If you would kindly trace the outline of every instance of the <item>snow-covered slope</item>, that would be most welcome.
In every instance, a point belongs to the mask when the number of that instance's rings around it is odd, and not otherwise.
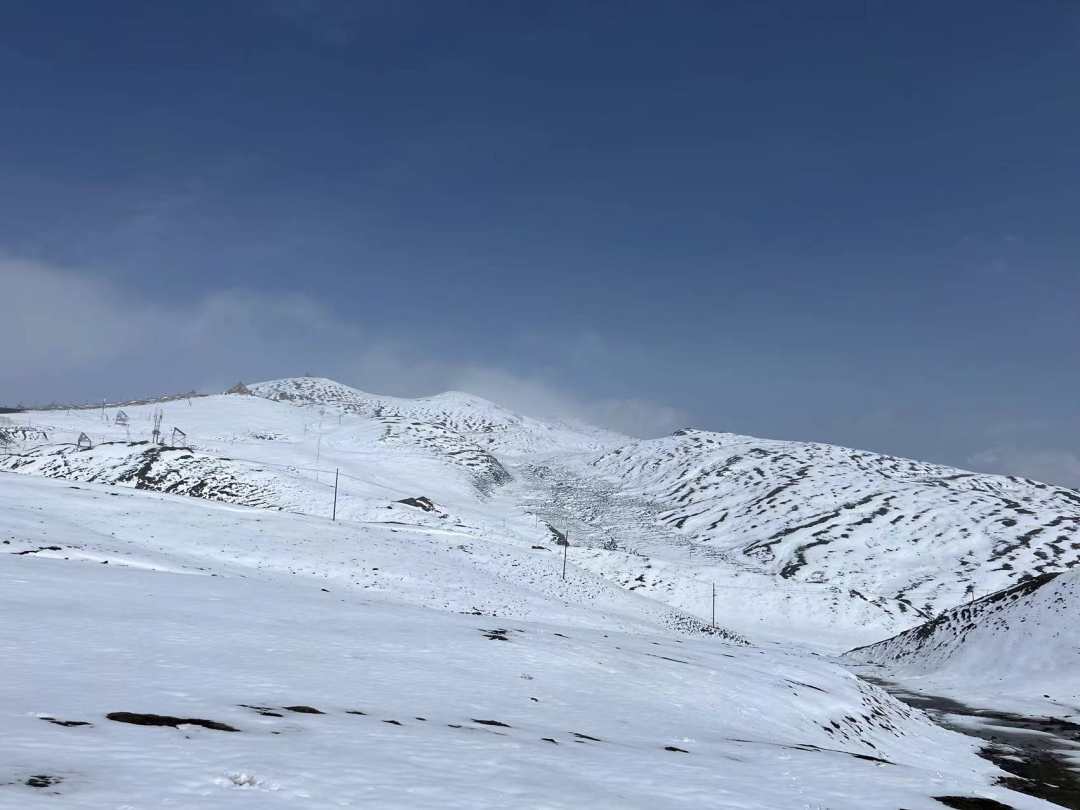
[[[596,451],[618,446],[629,440],[626,436],[581,424],[544,422],[514,413],[492,402],[463,392],[451,391],[430,397],[411,399],[374,395],[324,378],[302,377],[263,382],[248,386],[252,393],[269,399],[297,404],[328,406],[345,411],[375,417],[394,416],[445,427],[477,446],[498,454],[515,455],[544,455],[557,452]]]
[[[23,473],[189,494],[216,500],[317,514],[331,513],[335,469],[340,471],[338,511],[343,517],[368,518],[407,497],[427,496],[442,504],[452,504],[457,512],[482,509],[482,501],[510,477],[499,461],[446,427],[392,416],[373,417],[295,407],[252,396],[219,396],[124,408],[128,424],[116,424],[117,410],[82,410],[33,412],[26,416],[45,439],[21,439],[0,450],[0,468]],[[154,416],[160,413],[164,439],[172,443],[174,427],[184,432],[175,439],[177,447],[150,444]],[[93,443],[89,450],[76,444],[82,433]]]
[[[1080,563],[1080,492],[1023,479],[987,475],[829,445],[776,441],[701,431],[681,431],[668,438],[633,443],[600,456],[581,475],[593,474],[607,480],[627,499],[648,502],[667,538],[697,545],[701,554],[712,554],[748,571],[769,575],[798,588],[821,583],[842,587],[850,600],[863,600],[893,619],[910,624],[921,621],[974,595],[982,595],[1044,572],[1061,571]]]
[[[72,807],[167,804],[178,806],[506,806],[935,808],[934,795],[995,797],[1018,809],[1042,805],[991,786],[996,773],[963,738],[945,732],[819,655],[890,636],[957,602],[1077,564],[1080,493],[1023,480],[981,475],[835,447],[688,431],[651,442],[519,416],[482,399],[455,393],[415,400],[373,396],[326,380],[302,378],[257,384],[246,394],[175,399],[111,409],[28,412],[7,423],[0,455],[0,615],[17,619],[0,623],[0,807],[31,807],[58,799]],[[1047,667],[1056,661],[1046,648],[1077,641],[1064,626],[1076,594],[1041,586],[982,614],[967,630],[941,637],[873,672],[910,678],[974,672],[980,655],[1020,658],[1031,626]],[[1022,688],[1051,683],[1019,665],[1002,673]],[[158,419],[167,445],[147,442]]]
[[[942,613],[934,620],[880,642],[848,652],[845,660],[882,667],[883,676],[930,684],[929,688],[968,695],[993,693],[997,696],[1043,697],[1063,705],[1080,706],[1080,570],[1043,575]]]
[[[375,396],[320,378],[299,378],[253,384],[253,395],[214,396],[126,406],[127,425],[116,424],[117,409],[37,412],[19,415],[19,428],[0,451],[0,470],[196,495],[214,500],[317,515],[333,513],[335,472],[338,478],[337,516],[346,519],[448,527],[478,539],[496,539],[512,547],[552,546],[551,525],[571,535],[573,561],[616,584],[700,618],[710,618],[713,605],[722,621],[752,639],[798,640],[835,653],[895,634],[960,603],[1046,572],[1064,570],[1080,562],[1080,493],[1027,480],[984,475],[828,445],[773,441],[689,430],[661,439],[634,442],[613,433],[526,418],[479,398],[453,393],[414,400]],[[157,412],[167,441],[179,427],[182,447],[162,449],[146,444]],[[420,496],[432,500],[431,511],[407,505]],[[75,446],[81,432],[94,443],[89,451]]]
[[[83,450],[71,444],[33,446],[20,453],[0,456],[0,469],[51,478],[62,478],[74,481],[106,483],[268,508],[290,508],[289,497],[279,485],[282,477],[279,471],[272,471],[250,462],[238,462],[185,448],[165,447],[145,441],[119,441],[105,442]]]
[[[822,658],[795,651],[757,648],[670,626],[665,608],[571,566],[564,581],[554,554],[420,527],[349,522],[256,509],[158,493],[0,473],[0,808],[190,807],[213,808],[437,807],[804,808],[936,808],[936,796],[986,797],[1025,810],[1049,806],[992,784],[1001,772],[976,756],[970,739],[938,728],[923,716]]]

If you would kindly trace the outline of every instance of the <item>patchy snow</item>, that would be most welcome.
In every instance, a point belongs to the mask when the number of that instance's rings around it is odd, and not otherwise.
[[[774,441],[702,431],[681,431],[671,437],[634,443],[609,452],[574,473],[591,487],[605,480],[622,502],[638,501],[663,529],[635,543],[648,556],[672,557],[669,550],[681,546],[681,557],[714,558],[728,568],[771,577],[793,594],[817,591],[821,599],[805,598],[804,608],[829,620],[860,621],[876,612],[875,629],[901,629],[918,624],[959,603],[1014,584],[1033,574],[1065,570],[1080,564],[1080,492],[1024,479],[987,475],[829,445]],[[863,602],[865,610],[853,610],[851,602]]]

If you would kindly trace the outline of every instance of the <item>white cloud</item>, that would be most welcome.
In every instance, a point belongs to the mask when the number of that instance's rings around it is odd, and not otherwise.
[[[552,385],[539,377],[527,377],[500,370],[472,367],[467,367],[450,380],[452,387],[482,396],[518,412],[541,418],[554,418],[576,420],[604,427],[631,435],[648,437],[666,434],[678,428],[687,426],[689,418],[685,412],[670,406],[641,399],[585,399]]]
[[[110,286],[39,264],[15,260],[0,259],[0,291],[3,313],[0,319],[0,341],[6,348],[6,371],[23,366],[32,369],[48,364],[60,369],[67,369],[86,363],[116,357],[163,317],[163,313],[145,302],[137,304]]]
[[[458,387],[529,415],[575,419],[636,435],[659,435],[685,425],[687,416],[672,407],[636,399],[584,399],[540,378],[423,355],[401,338],[373,334],[356,323],[343,320],[318,301],[304,294],[219,289],[192,301],[156,301],[103,279],[33,262],[0,258],[0,344],[7,350],[0,371],[0,403],[95,400],[196,390],[223,390],[235,382],[307,374],[332,377],[372,392],[415,396]]]

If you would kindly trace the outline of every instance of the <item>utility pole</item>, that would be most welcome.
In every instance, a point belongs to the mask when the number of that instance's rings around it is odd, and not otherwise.
[[[568,531],[564,536],[564,553],[562,569],[562,579],[565,580],[566,576],[567,556],[569,544],[568,535]]]
[[[716,594],[715,581],[712,584],[712,611],[711,626],[714,630],[716,626],[715,613],[715,604]]]
[[[332,516],[332,521],[336,521],[336,511],[338,492],[339,468],[335,468],[334,488]]]

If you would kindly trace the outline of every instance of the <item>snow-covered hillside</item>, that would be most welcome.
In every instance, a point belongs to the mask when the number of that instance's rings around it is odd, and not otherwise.
[[[18,618],[0,624],[0,711],[7,712],[0,747],[0,807],[146,805],[225,807],[430,806],[889,808],[935,808],[934,796],[993,797],[1019,808],[1044,806],[992,785],[998,774],[965,738],[947,732],[820,655],[891,636],[966,598],[1077,564],[1080,493],[1023,480],[980,475],[842,448],[691,431],[639,442],[602,430],[525,418],[477,397],[454,393],[414,400],[369,395],[325,379],[303,378],[256,384],[246,393],[87,409],[28,412],[7,417],[0,454],[0,615]],[[1076,643],[1054,598],[1021,614],[985,611],[993,619],[904,657],[937,674],[976,668],[966,649],[1017,657],[1036,615],[1043,644]],[[158,421],[165,444],[149,441]]]
[[[250,462],[236,462],[186,448],[165,447],[144,440],[135,442],[121,441],[103,442],[83,450],[72,444],[33,446],[20,453],[0,457],[0,469],[52,478],[63,478],[75,481],[107,483],[269,508],[288,508],[288,497],[279,485],[280,474]]]
[[[324,378],[302,377],[257,383],[248,387],[252,393],[269,399],[297,404],[328,406],[348,412],[374,417],[400,417],[431,425],[444,426],[478,446],[497,454],[514,455],[544,455],[557,452],[596,451],[618,446],[628,441],[628,437],[582,424],[544,422],[514,413],[492,402],[463,392],[451,391],[430,397],[409,399],[370,394]]]
[[[105,485],[0,473],[0,808],[196,807],[205,808],[445,807],[794,808],[942,808],[934,797],[989,798],[1026,810],[1050,806],[993,784],[1002,772],[974,754],[976,746],[824,659],[800,651],[755,647],[671,621],[671,610],[571,565],[564,581],[556,554],[463,533],[402,524],[340,521]]]
[[[1043,575],[950,610],[930,622],[883,641],[848,652],[844,659],[857,663],[877,665],[881,675],[915,685],[922,684],[932,692],[961,695],[970,700],[974,696],[1000,704],[1004,697],[1028,700],[1039,697],[1065,707],[1080,705],[1080,571]]]
[[[799,589],[818,583],[842,587],[848,599],[865,601],[894,621],[914,625],[974,595],[983,595],[1040,573],[1064,570],[1080,564],[1080,492],[1024,479],[987,475],[829,445],[776,441],[701,431],[681,431],[671,437],[634,443],[611,451],[594,460],[587,471],[611,482],[624,498],[648,502],[667,538],[675,538],[751,572],[772,576]]]
[[[477,520],[491,518],[491,510],[481,508],[487,495],[510,477],[499,461],[447,427],[391,416],[371,417],[320,408],[300,408],[251,396],[220,396],[123,408],[127,424],[117,424],[118,410],[83,410],[31,412],[24,417],[47,439],[15,441],[0,453],[0,468],[23,473],[189,494],[215,500],[322,515],[332,512],[334,470],[340,470],[338,514],[350,518],[385,517],[383,511],[403,499],[425,495],[440,504],[453,504],[457,513],[472,510]],[[150,444],[154,416],[161,413],[163,437],[172,443],[174,427],[183,432],[175,447]],[[81,433],[93,444],[88,450],[76,444]]]
[[[251,385],[252,395],[221,395],[124,406],[128,424],[117,424],[118,409],[31,412],[10,419],[0,470],[193,495],[226,502],[322,516],[332,514],[335,470],[338,476],[337,516],[344,519],[444,527],[478,540],[496,539],[512,548],[552,547],[558,531],[570,533],[572,562],[620,586],[704,620],[715,610],[722,623],[755,640],[797,640],[834,653],[905,631],[950,607],[1045,572],[1064,570],[1080,562],[1080,492],[1020,479],[983,475],[835,446],[766,440],[687,430],[665,438],[637,442],[602,430],[523,417],[477,397],[453,393],[413,400],[373,395],[321,378],[295,378]],[[166,441],[179,428],[178,448],[147,445],[155,414],[160,413]],[[89,450],[75,444],[81,432],[94,444]],[[419,497],[430,499],[431,509],[416,507]]]

